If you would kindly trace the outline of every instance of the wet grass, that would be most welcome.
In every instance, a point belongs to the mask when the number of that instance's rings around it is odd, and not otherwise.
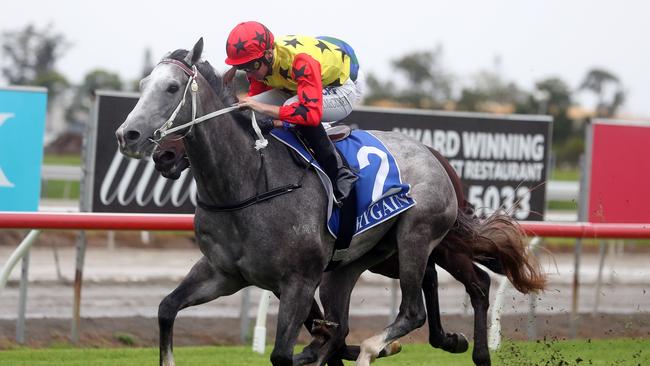
[[[515,365],[519,366],[546,365],[650,365],[650,339],[620,339],[618,340],[584,340],[574,341],[546,340],[535,342],[505,342],[499,351],[492,353],[492,365]],[[17,348],[0,352],[0,365],[46,365],[103,366],[114,365],[135,366],[156,364],[158,350],[153,348],[81,349],[76,348],[38,349]],[[177,365],[209,365],[222,366],[265,365],[269,364],[270,347],[263,356],[253,353],[249,347],[235,347],[215,346],[213,347],[178,347],[175,351]],[[389,358],[376,360],[375,365],[412,366],[429,364],[434,365],[472,365],[471,352],[455,355],[432,349],[429,345],[419,344],[406,344],[399,355]],[[345,365],[353,365],[352,361]]]

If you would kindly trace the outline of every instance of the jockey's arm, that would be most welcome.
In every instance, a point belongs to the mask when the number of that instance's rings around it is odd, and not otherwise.
[[[240,99],[240,106],[244,107],[248,107],[260,113],[265,114],[275,119],[274,124],[277,127],[281,127],[283,121],[301,125],[314,126],[318,125],[321,121],[322,113],[322,85],[320,63],[307,54],[299,54],[296,57],[292,66],[292,78],[296,80],[298,101],[294,103],[282,106],[277,106],[259,102],[250,97],[270,89],[266,84],[254,79],[249,79],[250,83],[248,96]]]
[[[300,125],[315,126],[321,122],[322,112],[322,80],[320,63],[310,56],[304,53],[296,55],[291,70],[293,80],[297,82],[297,91],[298,101],[294,103],[283,106],[279,108],[279,117],[281,120]]]

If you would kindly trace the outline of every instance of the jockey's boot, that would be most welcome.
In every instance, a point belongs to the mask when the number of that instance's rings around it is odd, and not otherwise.
[[[314,152],[315,158],[332,182],[335,198],[339,207],[344,199],[348,197],[351,192],[358,177],[345,165],[327,134],[321,123],[316,126],[296,126],[300,133],[304,138],[309,146]]]

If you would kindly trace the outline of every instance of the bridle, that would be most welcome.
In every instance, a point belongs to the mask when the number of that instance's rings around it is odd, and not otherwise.
[[[194,125],[204,121],[240,109],[239,105],[237,104],[212,112],[198,118],[196,117],[197,109],[197,95],[199,88],[196,78],[201,75],[195,65],[189,67],[184,63],[175,59],[165,58],[157,65],[164,64],[171,64],[178,67],[189,77],[183,92],[183,97],[166,122],[154,131],[153,136],[150,140],[154,143],[157,144],[169,135],[189,127],[188,131],[179,138],[182,139],[190,132]],[[173,123],[176,118],[178,113],[185,103],[189,89],[191,95],[192,111],[192,118],[189,122],[173,127]],[[265,148],[268,144],[268,140],[264,137],[256,121],[255,113],[251,111],[251,118],[252,126],[258,138],[255,142],[255,149],[258,150]]]
[[[215,111],[198,118],[196,117],[197,107],[197,95],[199,88],[197,81],[197,77],[203,77],[198,71],[196,65],[189,66],[178,60],[166,58],[161,61],[158,65],[163,64],[172,64],[182,69],[184,73],[189,77],[183,93],[183,97],[166,122],[154,131],[153,136],[150,141],[157,144],[171,134],[189,127],[188,131],[178,139],[181,139],[188,135],[194,125],[217,116],[232,112],[241,107],[237,104]],[[253,111],[251,117],[252,126],[258,138],[255,142],[255,148],[259,153],[261,161],[258,179],[264,178],[266,189],[263,193],[256,193],[255,195],[241,201],[225,205],[214,205],[204,202],[197,196],[197,205],[206,210],[216,212],[227,212],[236,211],[256,204],[291,192],[302,187],[302,182],[310,165],[307,165],[297,183],[285,185],[271,189],[268,186],[268,178],[266,174],[264,154],[262,150],[268,145],[268,141],[263,135],[256,121],[255,114]],[[190,91],[192,104],[192,120],[186,123],[173,127],[173,123],[178,113],[185,103],[187,96]]]

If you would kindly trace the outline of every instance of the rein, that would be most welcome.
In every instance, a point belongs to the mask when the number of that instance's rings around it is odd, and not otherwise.
[[[182,62],[174,59],[164,59],[158,64],[172,64],[182,69],[189,78],[184,90],[182,99],[169,118],[165,123],[155,130],[151,141],[156,144],[169,135],[175,132],[189,127],[191,129],[195,125],[204,121],[236,110],[240,108],[237,104],[212,112],[198,118],[196,118],[197,105],[196,99],[199,88],[195,78],[202,75],[197,70],[196,65],[192,65],[191,69]],[[215,212],[227,212],[239,210],[264,201],[289,193],[302,187],[302,183],[310,165],[308,164],[298,182],[294,184],[286,185],[268,190],[268,181],[266,174],[264,154],[262,150],[268,146],[268,141],[263,135],[256,121],[255,113],[251,112],[251,120],[252,126],[258,138],[255,142],[255,149],[259,152],[261,161],[259,176],[260,178],[264,172],[267,192],[260,193],[236,203],[222,206],[209,204],[204,202],[197,196],[197,205],[203,209]],[[172,127],[174,121],[181,108],[185,103],[188,90],[191,92],[192,108],[192,120],[186,123]],[[187,135],[187,133],[181,137],[181,139]]]
[[[239,109],[237,104],[207,114],[196,119],[197,106],[196,99],[199,87],[196,79],[200,74],[194,64],[190,70],[184,63],[174,59],[164,59],[158,64],[172,64],[182,69],[189,78],[183,93],[183,97],[167,121],[154,131],[152,142],[158,143],[167,136],[175,132],[190,127],[191,129],[194,125],[204,121]],[[185,103],[188,90],[190,90],[192,103],[192,120],[178,126],[172,127],[174,121],[181,108]],[[256,120],[255,113],[251,112],[251,118],[252,126],[258,138],[255,142],[255,149],[260,150],[264,148],[268,145],[268,141],[261,132]]]

